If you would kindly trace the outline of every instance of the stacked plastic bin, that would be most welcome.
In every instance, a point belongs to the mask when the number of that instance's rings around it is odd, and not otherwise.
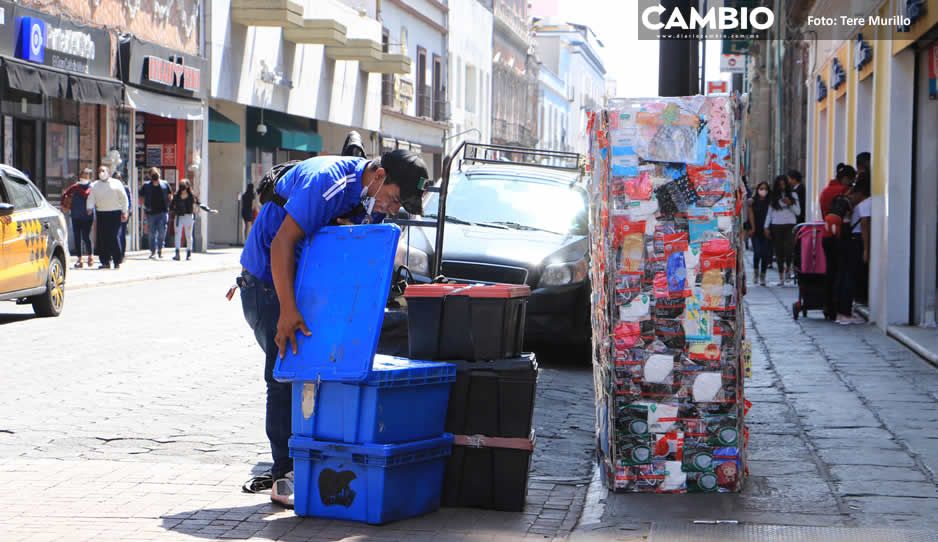
[[[525,309],[530,290],[527,286],[498,284],[490,285],[433,284],[410,286],[404,294],[408,305],[409,355],[422,359],[445,360],[456,366],[456,379],[447,410],[446,431],[455,435],[453,451],[446,468],[443,502],[446,506],[476,507],[506,511],[522,511],[525,503],[531,456],[534,447],[533,416],[537,376],[537,364],[534,354],[522,354]]]
[[[744,377],[743,348],[741,207],[745,196],[737,174],[736,125],[738,106],[732,97],[697,97],[612,100],[606,110],[592,114],[590,124],[592,168],[591,206],[594,360],[599,458],[606,485],[617,491],[671,493],[740,491],[745,475]]]
[[[289,353],[275,366],[274,377],[293,384],[291,453],[294,460],[295,508],[297,515],[349,520],[380,524],[432,512],[440,507],[446,457],[450,456],[453,438],[444,431],[447,404],[456,373],[456,366],[375,355],[392,274],[393,258],[400,231],[394,224],[323,228],[302,249],[295,288],[298,307],[312,334],[298,339],[298,356]]]

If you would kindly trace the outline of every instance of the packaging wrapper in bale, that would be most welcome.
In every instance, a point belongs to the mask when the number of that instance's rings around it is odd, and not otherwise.
[[[696,97],[611,100],[607,109],[590,113],[592,311],[598,459],[606,486],[616,491],[667,493],[741,491],[747,471],[744,384],[751,348],[744,341],[742,241],[741,211],[745,194],[739,175],[736,135],[742,110],[734,97]]]

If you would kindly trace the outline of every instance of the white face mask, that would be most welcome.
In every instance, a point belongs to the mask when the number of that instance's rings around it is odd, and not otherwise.
[[[383,189],[384,181],[382,181],[382,184],[376,192],[375,196],[367,196],[367,189],[365,189],[361,203],[364,207],[366,215],[371,215],[374,209],[376,202],[376,197],[380,192]]]
[[[99,179],[103,181],[108,179],[109,178],[109,174],[105,172],[99,172],[98,177]]]

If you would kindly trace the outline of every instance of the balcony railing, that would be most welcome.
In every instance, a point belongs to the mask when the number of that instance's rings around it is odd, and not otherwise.
[[[531,41],[530,29],[527,21],[523,15],[519,14],[504,0],[495,0],[494,5],[494,14],[495,18],[516,34],[517,38],[522,42],[529,45]]]

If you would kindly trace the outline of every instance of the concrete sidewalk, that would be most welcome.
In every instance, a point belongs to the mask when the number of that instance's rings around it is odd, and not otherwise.
[[[74,268],[75,258],[71,256],[66,277],[66,291],[94,287],[114,285],[230,270],[235,271],[240,269],[239,261],[242,249],[237,247],[211,249],[204,253],[194,253],[191,260],[176,261],[172,259],[174,252],[170,249],[165,250],[163,259],[149,260],[149,251],[141,251],[127,254],[125,260],[120,269],[97,269],[97,258],[94,267]],[[227,287],[233,285],[234,273],[230,284],[218,288],[222,294]]]

